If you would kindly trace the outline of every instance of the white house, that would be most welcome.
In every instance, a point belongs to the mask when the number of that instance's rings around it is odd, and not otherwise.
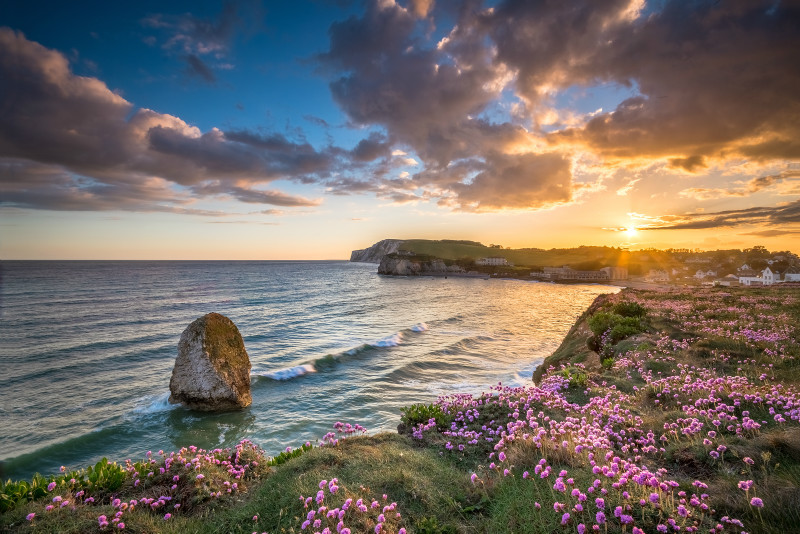
[[[488,257],[484,258],[476,259],[475,264],[477,265],[488,266],[504,266],[508,265],[507,259],[503,257]]]
[[[764,280],[764,285],[770,285],[781,282],[781,278],[780,273],[771,271],[770,267],[766,267],[762,272],[762,276]]]
[[[715,286],[723,286],[727,287],[734,286],[739,284],[739,278],[733,274],[729,274],[722,278],[715,280],[714,283]]]
[[[780,283],[783,281],[779,272],[774,272],[767,266],[758,276],[739,276],[739,283],[744,286],[758,286],[762,285],[766,286]],[[800,278],[798,278],[799,282]]]
[[[784,274],[784,282],[800,282],[800,269],[796,268],[789,268]]]
[[[717,276],[717,275],[716,271],[710,270],[705,271],[701,269],[700,269],[695,273],[694,277],[699,280],[702,280],[709,277],[713,277]]]

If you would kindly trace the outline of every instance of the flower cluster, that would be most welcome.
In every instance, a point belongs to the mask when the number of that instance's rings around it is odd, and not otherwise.
[[[334,478],[329,481],[324,479],[318,483],[319,490],[315,496],[304,497],[300,495],[299,499],[306,511],[304,521],[301,526],[302,531],[317,534],[346,534],[368,532],[379,534],[405,534],[407,529],[400,527],[401,515],[397,510],[397,503],[388,501],[388,497],[385,493],[380,500],[355,494],[340,485],[338,479]],[[366,488],[359,488],[363,494]]]

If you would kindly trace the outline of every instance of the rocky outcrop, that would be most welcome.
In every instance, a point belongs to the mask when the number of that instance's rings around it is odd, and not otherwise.
[[[385,255],[397,253],[400,247],[404,241],[395,239],[386,239],[376,243],[370,247],[365,249],[357,250],[352,251],[350,261],[353,262],[376,263],[380,263]]]
[[[404,276],[460,274],[465,272],[459,265],[446,265],[442,259],[417,260],[412,257],[406,257],[395,255],[385,255],[381,261],[378,268],[378,274]]]
[[[170,382],[170,402],[174,404],[180,403],[192,409],[207,411],[224,411],[242,408],[250,405],[252,401],[250,389],[250,372],[251,366],[241,334],[236,326],[229,318],[217,313],[210,313],[191,323],[182,333],[178,347],[178,353]]]

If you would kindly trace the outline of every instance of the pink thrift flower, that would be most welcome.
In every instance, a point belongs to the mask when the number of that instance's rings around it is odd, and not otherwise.
[[[35,513],[30,513],[26,516],[26,520],[28,521],[32,521],[34,518],[35,517]]]

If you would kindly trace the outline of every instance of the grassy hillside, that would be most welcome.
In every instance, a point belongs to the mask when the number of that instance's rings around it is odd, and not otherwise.
[[[360,435],[360,428],[341,425],[319,446],[306,446],[271,459],[246,441],[235,450],[202,451],[190,448],[172,453],[160,451],[136,463],[103,465],[24,483],[9,483],[0,488],[0,532],[264,532],[275,533],[356,532],[411,533],[694,532],[796,533],[800,517],[800,290],[788,288],[625,291],[598,299],[547,362],[536,387],[512,388],[498,385],[477,396],[459,395],[404,409],[401,434]]]
[[[400,248],[417,253],[453,260],[468,258],[475,259],[492,256],[500,256],[517,265],[535,267],[570,265],[577,269],[595,269],[605,266],[619,266],[632,267],[636,270],[645,272],[652,268],[667,268],[677,264],[670,254],[660,251],[632,252],[612,247],[585,246],[567,249],[551,249],[547,250],[534,248],[518,249],[510,249],[490,247],[479,243],[442,240],[406,240]]]

